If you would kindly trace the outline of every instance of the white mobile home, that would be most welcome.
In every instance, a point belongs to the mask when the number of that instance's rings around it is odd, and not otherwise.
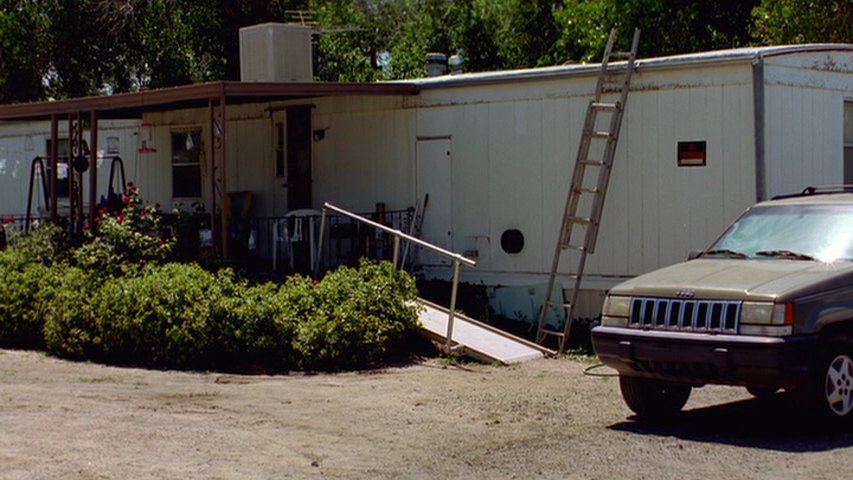
[[[479,266],[465,271],[464,281],[489,285],[540,286],[547,278],[587,105],[598,71],[598,65],[570,65],[526,70],[445,76],[397,83],[355,84],[228,82],[199,85],[190,97],[115,107],[113,117],[129,111],[151,128],[149,140],[158,151],[130,156],[128,177],[142,186],[144,196],[154,202],[182,207],[200,199],[208,210],[222,204],[221,192],[252,191],[255,217],[277,219],[296,209],[320,208],[325,201],[356,211],[404,210],[430,199],[424,214],[424,239],[476,257]],[[816,184],[853,183],[853,45],[805,45],[743,49],[640,60],[634,75],[595,255],[589,256],[584,283],[589,307],[594,314],[597,295],[615,282],[683,259],[691,249],[705,246],[754,201]],[[451,270],[438,259],[422,255],[423,275],[446,279]],[[13,106],[0,108],[0,119],[46,118]],[[510,229],[520,233],[524,243],[506,251],[500,239]],[[3,193],[2,212],[15,213],[17,200]],[[266,255],[275,245],[265,241]],[[563,262],[566,274],[575,267]]]

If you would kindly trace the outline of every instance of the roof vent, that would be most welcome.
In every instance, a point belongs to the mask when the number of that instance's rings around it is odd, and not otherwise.
[[[427,75],[430,77],[435,77],[443,75],[447,73],[447,55],[440,53],[429,53],[426,55],[427,65]]]
[[[273,23],[267,23],[241,28],[239,31],[241,80],[245,82],[308,82],[313,80],[312,49],[311,43],[313,30],[309,27],[295,24]]]
[[[464,58],[460,52],[451,56],[448,61],[449,69],[451,75],[455,75],[460,74],[464,72]]]

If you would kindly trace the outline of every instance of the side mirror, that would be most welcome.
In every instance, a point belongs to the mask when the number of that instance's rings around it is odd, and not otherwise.
[[[704,249],[692,249],[688,254],[687,260],[689,261],[698,258],[704,253]]]

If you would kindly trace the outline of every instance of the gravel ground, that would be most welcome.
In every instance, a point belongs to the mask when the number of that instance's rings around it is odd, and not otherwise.
[[[446,478],[665,479],[750,478],[789,479],[850,478],[853,467],[853,434],[824,432],[782,394],[768,400],[752,399],[742,388],[710,387],[695,390],[685,411],[664,425],[637,422],[621,401],[616,379],[583,375],[588,363],[562,359],[540,360],[504,368],[477,364],[443,365],[436,359],[426,359],[410,365],[360,373],[304,375],[243,375],[142,370],[63,361],[35,352],[0,350],[0,479],[293,478]]]

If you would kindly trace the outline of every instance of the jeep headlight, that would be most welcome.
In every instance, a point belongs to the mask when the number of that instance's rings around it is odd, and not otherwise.
[[[786,336],[792,333],[794,321],[795,303],[743,302],[741,314],[741,321],[739,333],[743,335],[772,336]]]
[[[789,325],[793,324],[793,317],[794,307],[793,303],[783,303],[779,304],[766,302],[743,302],[741,314],[741,324],[748,324],[779,325]]]
[[[605,299],[602,309],[602,319],[601,323],[603,326],[620,327],[626,327],[628,323],[628,318],[630,315],[630,309],[632,297],[628,296],[608,295]]]
[[[741,324],[771,324],[774,316],[774,304],[767,302],[743,302],[741,313]]]

